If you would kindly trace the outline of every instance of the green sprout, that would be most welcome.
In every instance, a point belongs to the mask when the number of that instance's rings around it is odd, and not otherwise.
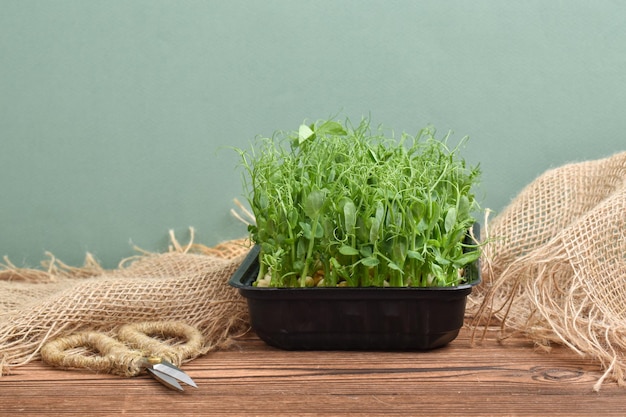
[[[324,120],[308,125],[303,124],[297,132],[277,133],[271,138],[259,138],[257,146],[248,151],[238,150],[244,170],[244,187],[257,224],[248,227],[253,241],[260,246],[258,285],[274,287],[344,286],[355,287],[449,287],[463,283],[463,269],[480,257],[480,245],[465,243],[468,231],[476,221],[472,214],[479,208],[472,189],[480,177],[479,166],[469,167],[458,153],[466,138],[452,150],[447,147],[448,136],[438,141],[433,127],[423,128],[415,137],[404,133],[399,140],[386,136],[381,130],[373,131],[365,118],[357,127],[331,120]]]

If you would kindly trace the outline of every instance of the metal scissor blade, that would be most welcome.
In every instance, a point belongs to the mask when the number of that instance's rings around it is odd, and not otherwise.
[[[174,389],[181,392],[184,391],[182,387],[176,379],[166,374],[151,368],[147,368],[147,371],[160,382],[169,388]]]
[[[152,366],[152,369],[167,375],[195,388],[197,388],[196,384],[191,377],[174,365],[167,361],[163,360],[161,362]]]

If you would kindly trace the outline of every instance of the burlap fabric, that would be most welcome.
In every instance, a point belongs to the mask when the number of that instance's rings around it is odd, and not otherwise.
[[[474,302],[478,299],[475,325],[499,320],[502,326],[502,338],[519,331],[545,348],[552,342],[565,345],[581,355],[599,361],[606,373],[593,388],[598,390],[606,377],[625,385],[626,369],[626,152],[599,160],[569,164],[546,172],[525,188],[502,213],[492,220],[484,234],[489,235],[482,262],[483,284],[474,296]]]
[[[45,270],[17,268],[7,260],[0,268],[0,362],[2,374],[8,374],[12,368],[38,358],[42,345],[57,336],[81,330],[96,330],[112,333],[123,324],[147,321],[181,321],[199,329],[205,338],[200,354],[228,345],[232,337],[248,331],[249,323],[246,302],[226,283],[250,248],[246,240],[230,241],[212,248],[190,244],[182,247],[171,235],[173,244],[169,252],[161,254],[144,254],[125,261],[116,270],[103,270],[92,257],[88,256],[84,267],[78,268],[69,267],[51,256],[45,264]]]

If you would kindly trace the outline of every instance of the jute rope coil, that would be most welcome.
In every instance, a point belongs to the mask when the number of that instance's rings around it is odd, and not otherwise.
[[[181,322],[145,322],[122,326],[119,330],[116,339],[104,333],[93,331],[87,331],[61,337],[47,343],[41,348],[41,354],[44,361],[51,365],[63,368],[83,368],[98,372],[105,372],[129,377],[137,375],[144,369],[145,359],[154,356],[164,359],[178,366],[186,359],[193,359],[201,354],[204,341],[202,335],[198,329]],[[92,355],[87,355],[79,353],[72,353],[72,349],[86,348],[98,354]],[[183,344],[170,344],[162,341],[166,339],[184,340]]]
[[[185,360],[197,357],[202,351],[204,339],[199,330],[182,322],[163,321],[165,322],[144,322],[131,325],[126,325],[121,327],[118,332],[118,339],[124,341],[129,346],[134,349],[142,352],[144,357],[149,355],[161,357],[178,366]],[[161,338],[174,338],[186,341],[185,342],[174,346],[160,341]]]

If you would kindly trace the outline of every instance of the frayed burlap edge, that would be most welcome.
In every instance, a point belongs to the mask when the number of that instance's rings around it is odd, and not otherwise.
[[[11,370],[39,358],[41,347],[48,341],[59,336],[86,330],[100,331],[111,335],[124,324],[149,320],[178,320],[199,328],[205,338],[200,354],[229,347],[234,339],[248,332],[250,328],[246,301],[227,282],[251,247],[248,238],[225,242],[214,247],[208,247],[193,243],[194,233],[192,228],[190,242],[186,245],[181,245],[170,230],[171,244],[168,253],[152,253],[139,250],[141,254],[121,261],[118,269],[105,271],[89,253],[83,267],[70,267],[49,254],[43,269],[18,268],[7,259],[0,267],[0,283],[11,289],[16,285],[22,290],[51,288],[21,305],[11,305],[0,313],[0,375],[10,374]],[[163,270],[159,275],[153,274],[143,267],[156,265]],[[197,269],[209,268],[209,272]]]
[[[484,222],[485,249],[481,261],[484,282],[472,295],[468,304],[468,320],[473,342],[485,337],[489,326],[500,325],[499,341],[514,336],[523,336],[533,341],[540,348],[549,350],[552,343],[564,345],[581,356],[596,361],[604,372],[592,388],[597,392],[606,380],[614,381],[620,386],[626,386],[626,309],[622,300],[626,297],[626,260],[624,246],[626,236],[626,152],[605,159],[569,165],[549,171],[527,187],[520,194],[494,222]],[[565,217],[556,220],[562,224],[548,225],[551,229],[547,235],[535,235],[527,237],[533,244],[509,248],[507,239],[512,237],[506,227],[501,227],[508,217],[522,206],[526,210],[538,201],[536,186],[561,175],[561,170],[594,169],[599,178],[587,178],[583,175],[570,175],[580,189],[555,189],[564,196],[551,208],[556,216],[561,209]],[[584,197],[593,189],[593,199],[572,204],[566,199]],[[543,227],[541,223],[532,219],[523,226],[532,230]],[[528,235],[522,233],[512,238],[524,240]],[[497,231],[493,232],[488,229],[494,223]],[[602,180],[594,189],[594,182]]]

